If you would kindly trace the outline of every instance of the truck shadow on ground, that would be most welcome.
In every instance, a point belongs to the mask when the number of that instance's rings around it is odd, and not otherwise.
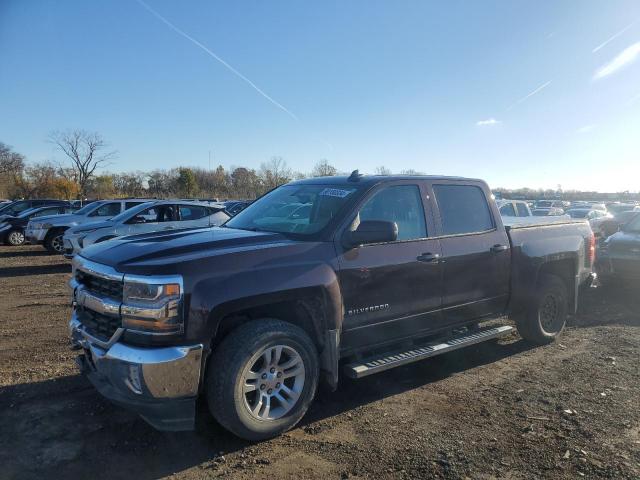
[[[16,266],[17,267],[4,267],[0,268],[0,277],[15,277],[37,275],[71,273],[71,263],[58,263],[60,264],[44,265]]]
[[[204,398],[199,402],[196,428],[194,432],[158,432],[135,415],[109,403],[96,392],[84,377],[74,375],[41,382],[27,383],[0,388],[0,461],[9,472],[20,478],[39,478],[45,475],[57,478],[117,478],[122,477],[144,479],[158,478],[198,466],[204,469],[218,467],[221,456],[249,447],[251,443],[237,438],[218,425],[209,413]],[[309,426],[361,406],[437,382],[455,374],[526,352],[531,347],[522,340],[509,343],[489,342],[358,380],[344,379],[336,393],[321,392],[298,428],[312,432]]]
[[[14,250],[6,252],[0,252],[0,258],[26,257],[46,257],[54,255],[54,254],[44,249],[40,250],[25,250],[27,249],[18,251]]]

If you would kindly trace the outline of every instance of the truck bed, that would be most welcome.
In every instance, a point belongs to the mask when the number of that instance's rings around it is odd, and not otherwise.
[[[527,228],[531,227],[559,225],[566,224],[574,224],[589,223],[583,219],[573,219],[567,215],[562,216],[520,217],[503,217],[502,219],[503,223],[507,229]]]

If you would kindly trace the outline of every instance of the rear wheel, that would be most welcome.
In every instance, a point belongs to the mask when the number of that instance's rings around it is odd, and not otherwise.
[[[20,230],[12,230],[7,236],[7,243],[10,245],[15,246],[19,246],[24,244],[25,243],[25,239],[24,232]]]
[[[44,245],[47,250],[52,253],[57,253],[62,254],[64,250],[63,240],[64,230],[58,229],[48,233],[44,241]]]
[[[562,279],[554,275],[542,275],[539,281],[535,297],[525,311],[516,317],[517,330],[525,340],[539,344],[545,344],[554,341],[561,333],[565,326],[568,309],[568,299],[567,288]]]
[[[315,346],[304,330],[287,322],[270,319],[250,321],[230,333],[219,346],[211,357],[207,370],[206,387],[208,403],[211,413],[220,424],[241,438],[254,441],[274,437],[293,427],[305,414],[314,397],[318,382],[318,358]]]

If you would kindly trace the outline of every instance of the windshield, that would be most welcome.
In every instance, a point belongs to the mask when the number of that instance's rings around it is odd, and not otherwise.
[[[591,210],[568,210],[566,213],[572,218],[578,219],[587,217],[590,211]]]
[[[125,221],[134,216],[139,212],[150,206],[153,202],[146,202],[138,205],[122,212],[119,214],[111,218],[110,220],[116,222],[120,222]]]
[[[73,213],[80,215],[84,215],[90,212],[95,208],[104,203],[105,202],[93,202],[89,204],[88,204]]]
[[[338,213],[357,189],[355,186],[335,185],[287,185],[278,188],[262,197],[235,216],[224,225],[226,227],[257,231],[265,231],[281,233],[293,233],[307,235],[316,233],[323,229]]]
[[[31,208],[21,212],[16,216],[19,218],[24,218],[37,211],[43,207],[34,207],[36,208]]]

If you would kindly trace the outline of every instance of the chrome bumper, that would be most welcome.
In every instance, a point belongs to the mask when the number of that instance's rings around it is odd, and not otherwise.
[[[126,345],[118,341],[124,330],[120,328],[107,343],[102,342],[87,333],[77,318],[74,310],[69,325],[70,333],[73,345],[84,350],[78,361],[79,366],[100,393],[113,402],[138,413],[153,426],[160,430],[188,430],[193,428],[195,416],[195,400],[198,394],[202,361],[203,348],[201,344],[186,346],[147,348]]]

